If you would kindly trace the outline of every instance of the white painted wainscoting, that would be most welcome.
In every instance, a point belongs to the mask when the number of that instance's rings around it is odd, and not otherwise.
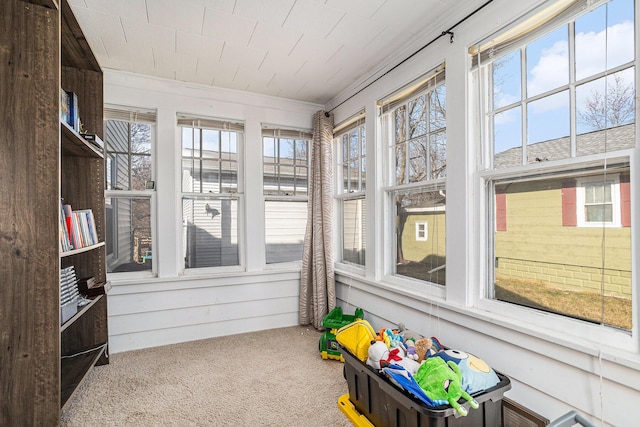
[[[156,279],[146,282],[138,280],[134,283],[117,283],[108,294],[110,351],[114,353],[233,334],[298,325],[298,300],[300,276],[299,272],[274,272],[266,274],[227,274],[223,277],[189,278],[167,281]]]

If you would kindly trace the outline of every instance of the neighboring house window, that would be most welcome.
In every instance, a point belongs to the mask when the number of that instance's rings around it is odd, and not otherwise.
[[[244,124],[210,118],[201,118],[178,114],[178,125],[181,131],[182,163],[182,252],[185,269],[231,266],[240,266],[240,252],[238,235],[239,211],[242,194],[242,184],[240,180]]]
[[[366,179],[366,146],[365,119],[364,110],[334,128],[334,137],[336,142],[337,174],[336,180],[337,186],[336,198],[338,203],[338,217],[340,233],[338,237],[341,249],[340,262],[362,266],[365,266],[366,232],[366,205],[365,201]]]
[[[411,85],[384,99],[379,102],[382,115],[383,136],[388,147],[389,172],[386,191],[394,220],[395,242],[391,256],[391,271],[398,276],[402,276],[442,285],[446,284],[446,249],[445,245],[446,203],[445,189],[447,172],[445,84],[444,66],[440,66]],[[431,244],[416,244],[416,223],[425,223],[425,237]]]
[[[631,329],[631,195],[629,181],[631,170],[629,150],[635,147],[635,69],[634,4],[633,0],[614,0],[593,9],[586,0],[577,0],[568,7],[536,10],[521,23],[470,48],[475,79],[479,85],[478,92],[488,96],[478,104],[484,115],[484,154],[480,166],[481,188],[486,189],[490,255],[487,264],[491,282],[487,294],[490,298],[625,329]],[[583,309],[590,306],[585,303],[596,292],[595,310]]]
[[[427,241],[428,239],[428,223],[426,222],[416,222],[416,241]]]
[[[312,136],[311,132],[295,130],[264,127],[262,131],[263,141],[263,191],[265,199],[265,247],[266,263],[271,264],[295,261],[301,261],[307,218],[308,182],[309,164],[310,158],[309,153]]]
[[[107,273],[153,270],[153,238],[154,234],[152,216],[153,192],[145,190],[147,181],[153,181],[153,147],[155,139],[155,112],[107,106],[104,111],[105,125],[105,201]]]

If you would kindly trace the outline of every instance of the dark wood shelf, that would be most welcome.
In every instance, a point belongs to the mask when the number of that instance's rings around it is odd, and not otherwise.
[[[91,302],[79,308],[76,314],[67,320],[60,328],[61,334],[65,329],[71,325],[78,319],[86,312],[105,295],[101,295],[90,299]]]
[[[106,350],[107,344],[105,343],[98,347],[80,352],[76,355],[71,357],[62,356],[61,363],[61,384],[60,407],[63,408],[83,381],[90,370],[103,355]]]
[[[60,257],[66,257],[86,252],[99,248],[105,245],[104,241],[99,243],[94,245],[92,245],[78,249],[75,249],[70,251],[62,252],[60,253]]]
[[[80,157],[103,158],[103,151],[85,139],[81,136],[65,122],[60,122],[61,132],[61,140],[62,150],[65,155]]]

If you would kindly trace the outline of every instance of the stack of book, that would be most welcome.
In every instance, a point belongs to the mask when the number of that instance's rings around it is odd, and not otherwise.
[[[64,323],[77,313],[78,301],[80,296],[78,291],[76,274],[73,266],[64,268],[60,270],[60,304],[61,308],[60,313],[62,325]]]
[[[73,92],[67,91],[61,88],[60,89],[60,120],[68,125],[77,132],[80,132],[80,122],[78,112],[78,102],[77,95]]]
[[[93,213],[91,209],[73,210],[70,204],[63,204],[61,214],[64,219],[66,232],[71,249],[79,249],[97,244],[99,242]],[[63,238],[61,236],[61,249],[68,250]]]

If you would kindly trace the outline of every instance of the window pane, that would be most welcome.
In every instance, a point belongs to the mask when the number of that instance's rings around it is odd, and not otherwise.
[[[494,115],[493,120],[494,154],[494,169],[516,166],[522,164],[522,120],[521,107],[516,107]]]
[[[430,127],[429,131],[432,132],[442,129],[446,127],[446,87],[443,85],[439,85],[430,95]]]
[[[300,165],[306,165],[308,158],[308,141],[304,140],[295,140],[295,153],[296,163]]]
[[[183,199],[183,252],[185,268],[195,268],[239,265],[237,219],[238,215],[237,208],[238,203],[236,199],[224,200],[217,200],[213,199],[203,200]]]
[[[280,162],[287,164],[292,164],[294,157],[294,141],[289,139],[279,139],[279,144],[280,150],[279,154],[280,158]]]
[[[635,123],[635,90],[634,77],[635,67],[581,85],[576,88],[577,134],[583,134],[592,132],[592,136],[583,138],[585,143],[581,144],[579,139],[578,149],[579,155],[591,154],[619,149],[630,148],[635,145],[631,138],[620,135],[616,138],[612,138],[613,133],[593,132],[609,128],[616,128]],[[631,136],[632,128],[625,132]],[[615,133],[621,133],[623,129],[617,129]],[[607,136],[607,141],[603,138]]]
[[[276,140],[271,137],[263,137],[263,161],[266,163],[274,163],[276,155]]]
[[[304,237],[306,228],[307,210],[307,201],[265,201],[265,227],[266,261],[267,264],[296,261],[300,261],[302,257]]]
[[[424,191],[399,195],[395,196],[396,206],[396,274],[443,285],[445,284],[445,222],[446,205],[444,191]],[[423,223],[427,232],[426,241],[416,240],[416,223]]]
[[[129,153],[129,123],[127,122],[115,120],[107,120],[105,123],[105,142],[108,153],[109,152]]]
[[[526,50],[527,72],[527,97],[531,97],[565,85],[569,82],[568,28],[569,27],[565,25],[527,45]]]
[[[428,172],[427,159],[427,142],[425,138],[421,138],[408,142],[409,152],[409,182],[418,182],[424,180],[427,176]]]
[[[360,199],[346,200],[342,201],[342,213],[343,217],[342,232],[342,242],[343,246],[342,253],[342,261],[360,265],[365,265],[366,229],[366,207],[364,198],[358,198]]]
[[[152,252],[151,219],[150,198],[106,197],[106,232],[107,252],[107,273],[151,270],[153,261]]]
[[[116,153],[114,156],[114,167],[115,173],[112,178],[115,178],[115,184],[114,189],[121,190],[130,190],[130,175],[129,177],[130,161],[129,154],[125,153]]]
[[[613,215],[629,215],[631,193],[622,190],[616,202],[622,208],[615,210],[612,203],[580,206],[573,195],[580,192],[579,179],[548,174],[544,179],[520,180],[495,184],[495,193],[505,193],[503,230],[494,232],[495,297],[499,300],[577,318],[627,329],[631,329],[631,224],[615,227],[597,227],[581,226],[576,219],[580,209],[584,210],[587,221],[614,221]],[[601,180],[599,185],[584,186],[586,200],[597,202],[613,197],[612,192],[604,193]],[[629,172],[627,165],[611,166],[621,176]],[[629,203],[620,204],[626,197]],[[599,174],[612,174],[612,170]]]
[[[219,158],[220,144],[220,131],[207,129],[202,129],[202,158]]]
[[[404,105],[395,110],[393,114],[394,119],[395,139],[395,143],[402,142],[406,140],[406,106]]]
[[[263,179],[265,194],[282,195],[290,196],[299,195],[306,195],[307,191],[308,157],[308,141],[304,140],[298,140],[264,137],[264,151],[265,153],[263,167],[264,174]],[[237,176],[234,176],[235,184],[237,187]],[[276,157],[266,156],[275,153]]]
[[[408,103],[409,121],[409,138],[413,138],[427,134],[426,109],[426,95],[422,95]]]
[[[132,190],[144,190],[145,188],[146,181],[151,180],[151,155],[132,155],[131,160]]]
[[[571,154],[570,136],[569,91],[565,91],[537,100],[528,104],[527,121],[527,136],[528,140],[527,155],[527,163],[533,163],[543,161],[569,158]]]
[[[131,123],[131,152],[134,153],[147,154],[151,154],[151,127],[147,124]]]
[[[429,148],[430,178],[434,179],[446,177],[446,167],[447,163],[446,158],[446,132],[443,131],[430,135]]]
[[[521,77],[521,57],[520,50],[516,50],[510,54],[503,57],[495,61],[492,66],[493,76],[493,109],[498,109],[522,100]]]
[[[575,21],[576,69],[576,81],[585,78],[626,63],[633,60],[635,43],[633,18],[634,14],[633,0],[616,0],[603,5],[594,11],[579,18]]]
[[[202,174],[201,172],[202,180],[202,193],[220,193],[220,186],[219,161],[215,160],[202,160]]]

